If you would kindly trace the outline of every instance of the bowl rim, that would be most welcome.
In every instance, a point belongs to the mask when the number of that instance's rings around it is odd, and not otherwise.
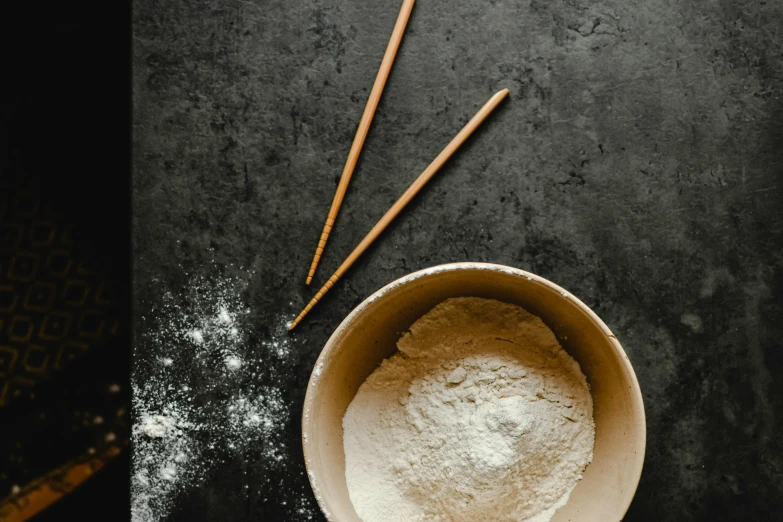
[[[599,316],[589,307],[574,295],[555,283],[543,277],[521,269],[500,264],[483,262],[453,262],[433,266],[416,271],[399,278],[385,285],[371,294],[355,307],[340,323],[327,340],[314,364],[307,385],[302,411],[301,424],[303,453],[306,473],[320,509],[328,520],[332,520],[324,500],[318,492],[314,474],[310,468],[311,444],[305,444],[306,427],[309,420],[309,413],[315,399],[317,377],[316,370],[333,350],[337,339],[371,303],[383,297],[392,290],[411,283],[419,279],[440,273],[467,270],[482,270],[500,272],[527,279],[547,287],[555,291],[565,299],[570,300],[588,316],[603,332],[630,377],[631,391],[640,407],[636,420],[641,426],[641,436],[639,441],[640,453],[640,465],[633,479],[633,494],[628,499],[623,509],[623,516],[626,514],[636,494],[643,470],[646,453],[646,413],[643,398],[636,374],[626,353],[614,334]]]

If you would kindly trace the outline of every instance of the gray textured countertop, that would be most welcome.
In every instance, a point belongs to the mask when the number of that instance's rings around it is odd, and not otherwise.
[[[284,366],[264,365],[263,379],[279,386],[291,411],[281,436],[285,464],[268,467],[256,450],[219,459],[199,483],[175,493],[170,520],[321,520],[303,471],[298,418],[311,367],[327,337],[352,308],[380,286],[418,269],[453,261],[488,261],[526,269],[560,284],[593,308],[616,333],[636,369],[645,400],[648,426],[647,458],[639,489],[626,520],[782,520],[783,500],[782,288],[783,104],[783,3],[777,0],[699,3],[680,1],[418,1],[314,285],[318,288],[384,212],[493,92],[508,86],[512,94],[295,332],[294,353]],[[229,275],[244,282],[248,358],[253,344],[271,340],[278,315],[297,313],[314,292],[303,281],[350,145],[401,2],[317,0],[191,2],[136,0],[133,17],[133,199],[135,317],[148,316],[168,291],[181,292],[191,276]],[[134,383],[144,384],[155,350],[146,345],[137,349]],[[148,327],[136,320],[137,336]]]

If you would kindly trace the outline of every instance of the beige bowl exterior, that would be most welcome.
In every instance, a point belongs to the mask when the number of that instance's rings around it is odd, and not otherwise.
[[[416,272],[385,286],[360,304],[341,324],[327,342],[315,365],[306,394],[302,421],[304,454],[309,478],[320,507],[329,520],[343,522],[361,522],[350,501],[345,475],[342,418],[360,385],[384,359],[395,353],[398,337],[416,320],[443,300],[452,297],[484,297],[515,304],[540,317],[553,331],[566,351],[578,361],[590,385],[594,403],[595,437],[594,457],[567,503],[553,517],[553,522],[608,522],[621,520],[629,507],[639,482],[645,453],[646,429],[643,401],[637,379],[627,356],[612,332],[587,306],[562,288],[543,278],[518,269],[486,263],[453,263]]]

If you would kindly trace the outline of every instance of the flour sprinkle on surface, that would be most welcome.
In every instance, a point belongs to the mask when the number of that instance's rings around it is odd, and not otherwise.
[[[157,522],[167,519],[180,495],[204,483],[209,471],[231,460],[248,459],[248,464],[263,470],[285,469],[288,456],[282,430],[290,419],[289,407],[284,399],[275,372],[284,371],[289,362],[292,339],[285,328],[286,318],[280,317],[267,331],[272,338],[251,346],[249,342],[249,310],[241,298],[244,282],[227,277],[210,279],[194,277],[182,293],[166,292],[150,318],[142,318],[142,332],[134,351],[133,394],[134,424],[132,434],[131,522]],[[289,507],[296,520],[312,519],[312,508],[304,497],[298,505]]]

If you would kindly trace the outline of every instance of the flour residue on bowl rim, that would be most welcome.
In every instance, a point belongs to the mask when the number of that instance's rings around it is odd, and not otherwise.
[[[310,382],[310,386],[313,387],[315,386],[318,379],[321,375],[323,371],[324,367],[324,362],[318,362],[315,367],[312,373]]]

